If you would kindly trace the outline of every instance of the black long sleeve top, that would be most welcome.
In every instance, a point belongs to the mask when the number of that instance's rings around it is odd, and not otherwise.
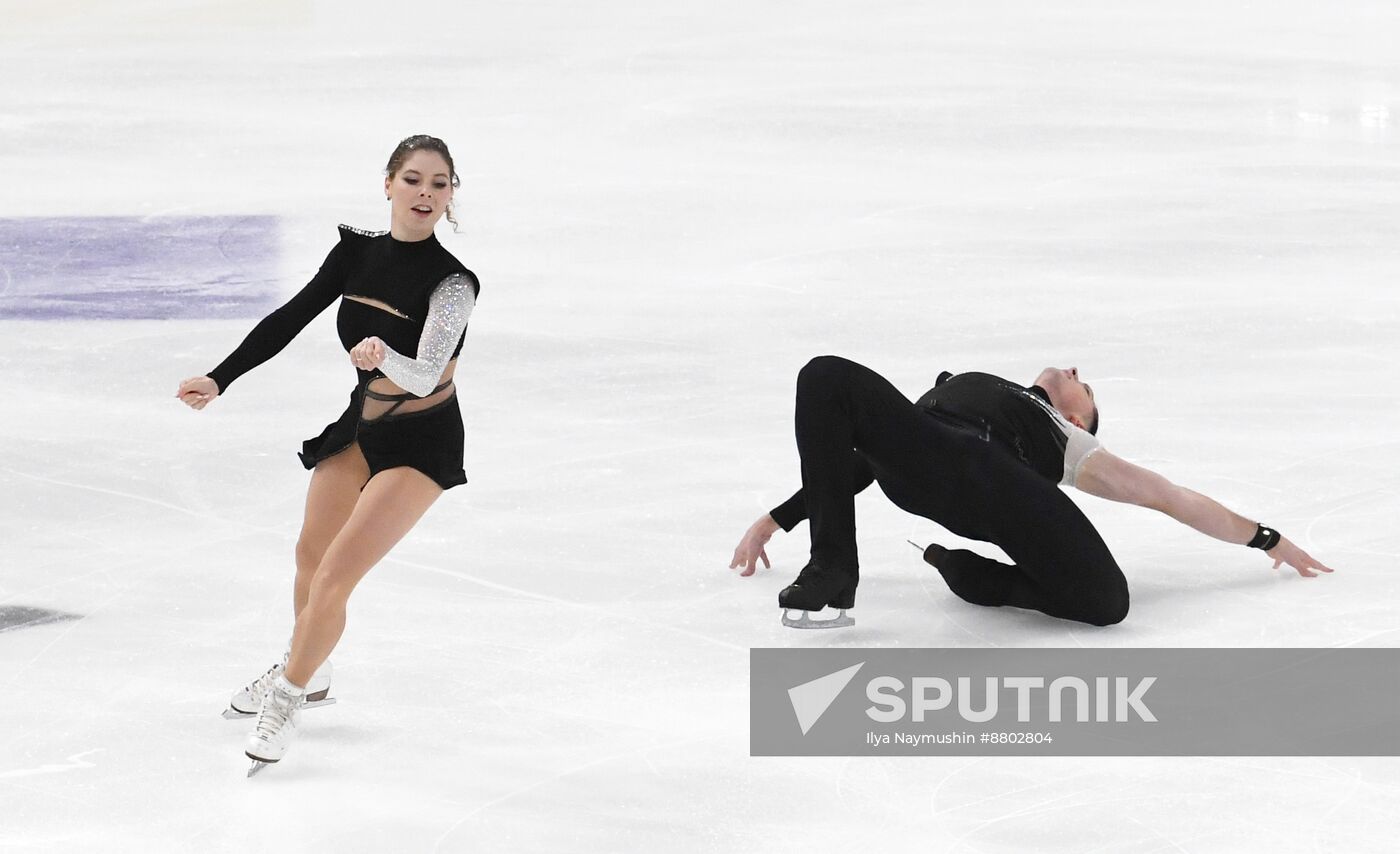
[[[379,336],[392,351],[409,360],[416,356],[432,313],[440,318],[444,312],[442,294],[453,289],[461,291],[467,315],[480,289],[479,280],[432,236],[417,242],[399,241],[386,232],[368,232],[340,225],[340,238],[310,282],[287,302],[258,323],[238,347],[209,374],[223,394],[235,379],[272,358],[336,299],[344,296],[337,317],[337,332],[347,352],[367,336]],[[466,330],[460,306],[454,310],[462,321],[450,357],[459,355]],[[361,383],[385,374],[379,370],[359,372]],[[353,298],[375,301],[378,307]]]

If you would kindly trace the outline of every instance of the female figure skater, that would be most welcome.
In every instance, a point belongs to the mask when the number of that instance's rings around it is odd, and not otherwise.
[[[312,473],[295,559],[294,632],[285,659],[233,697],[233,711],[258,714],[256,728],[246,741],[246,754],[255,761],[248,775],[283,757],[295,732],[298,710],[306,700],[324,698],[329,686],[329,656],[345,628],[347,599],[359,581],[411,529],[444,490],[466,482],[463,467],[464,430],[453,383],[456,362],[479,289],[478,279],[436,240],[433,227],[444,214],[455,225],[450,205],[459,180],[446,144],[436,138],[420,134],[400,141],[387,163],[384,192],[392,207],[390,231],[374,233],[340,226],[340,238],[309,285],[259,323],[232,354],[207,375],[182,381],[176,396],[196,411],[204,408],[240,376],[274,356],[331,303],[338,301],[337,330],[359,377],[346,411],[317,437],[304,442],[300,460]]]

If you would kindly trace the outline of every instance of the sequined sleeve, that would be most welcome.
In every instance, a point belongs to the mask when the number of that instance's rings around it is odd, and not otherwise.
[[[455,274],[444,279],[436,288],[430,298],[428,313],[418,346],[416,359],[401,354],[386,346],[387,353],[381,367],[383,374],[404,389],[420,397],[428,395],[435,388],[465,329],[475,304],[475,288],[470,276]]]

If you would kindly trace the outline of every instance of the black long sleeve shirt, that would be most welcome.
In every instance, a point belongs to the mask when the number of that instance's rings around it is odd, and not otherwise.
[[[347,352],[367,336],[379,336],[391,349],[408,356],[415,356],[429,311],[429,301],[436,287],[453,276],[465,276],[479,294],[479,281],[431,235],[419,242],[399,241],[386,232],[366,232],[343,225],[339,227],[340,239],[311,281],[291,299],[259,322],[232,354],[208,374],[223,394],[235,379],[277,355],[308,324],[340,297],[358,297],[375,301],[389,310],[352,299],[343,299],[337,317],[337,332]],[[382,375],[380,371],[360,372],[362,381]],[[461,351],[462,339],[457,339],[454,357]]]

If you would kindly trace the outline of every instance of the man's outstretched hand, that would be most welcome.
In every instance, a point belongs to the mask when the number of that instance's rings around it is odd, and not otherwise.
[[[1312,557],[1285,537],[1282,537],[1277,545],[1266,553],[1274,562],[1273,569],[1278,569],[1281,565],[1286,564],[1295,569],[1300,576],[1313,577],[1317,575],[1316,569],[1329,574],[1334,571]]]
[[[771,568],[771,564],[765,550],[765,546],[771,537],[780,527],[769,514],[765,514],[751,525],[736,548],[730,565],[731,569],[742,567],[741,576],[750,576],[756,571],[758,560],[762,561],[765,568]]]

